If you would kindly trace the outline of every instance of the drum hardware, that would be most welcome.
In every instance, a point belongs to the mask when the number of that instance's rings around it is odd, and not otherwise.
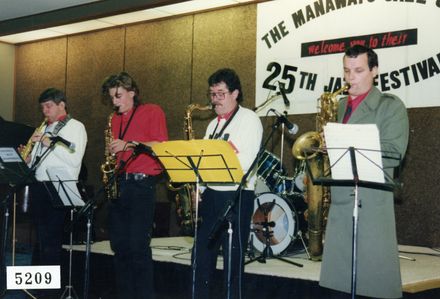
[[[299,164],[300,165],[296,167],[294,173],[294,182],[295,188],[299,190],[300,192],[304,192],[306,188],[305,187],[306,165],[305,161],[301,161],[300,159]]]
[[[262,252],[265,246],[265,237],[262,232],[262,227],[261,223],[264,222],[264,213],[258,205],[259,201],[261,208],[271,204],[275,198],[275,203],[270,212],[268,222],[275,222],[275,226],[270,228],[272,232],[271,244],[270,244],[274,254],[284,254],[291,246],[298,236],[298,233],[307,227],[304,215],[307,206],[301,193],[295,193],[286,197],[269,192],[261,194],[258,196],[254,206],[254,213],[252,217],[251,228],[252,245],[257,251]]]
[[[259,256],[255,258],[251,258],[249,261],[245,262],[245,265],[251,263],[255,261],[262,263],[266,263],[266,259],[274,258],[299,267],[303,267],[303,265],[292,261],[275,254],[271,246],[273,242],[274,236],[274,231],[270,228],[274,228],[277,224],[276,221],[270,221],[269,216],[273,211],[274,207],[277,206],[276,199],[276,194],[274,199],[272,196],[272,201],[261,204],[260,197],[257,197],[257,210],[263,213],[263,221],[257,221],[253,224],[262,227],[260,228],[253,228],[253,231],[260,231],[264,237],[265,242],[264,247]],[[267,200],[267,197],[264,199]]]
[[[281,176],[287,175],[286,171],[283,167],[280,159],[275,155],[265,150],[260,156],[258,161],[257,172],[257,177],[262,180],[266,184],[270,191],[275,192],[276,187],[279,180]]]
[[[248,256],[250,259],[254,259],[255,257],[255,249],[253,243],[254,236],[252,233],[250,236],[250,240],[248,244],[248,251],[247,249]]]

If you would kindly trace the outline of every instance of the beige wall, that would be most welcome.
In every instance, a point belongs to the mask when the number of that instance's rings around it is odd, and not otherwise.
[[[221,67],[235,68],[241,78],[245,98],[244,106],[253,108],[255,95],[256,4],[242,6],[120,27],[72,36],[19,45],[16,51],[16,104],[15,115],[16,121],[35,126],[42,120],[36,101],[40,92],[51,85],[66,91],[69,112],[86,125],[89,141],[84,161],[89,171],[89,184],[93,185],[96,192],[101,186],[101,175],[99,167],[104,158],[104,131],[111,108],[109,104],[104,102],[100,94],[101,82],[107,75],[126,70],[139,82],[141,100],[161,104],[166,114],[170,140],[183,139],[183,124],[185,107],[191,103],[206,104],[207,78],[212,72]],[[399,243],[412,245],[439,246],[440,206],[437,202],[440,191],[440,180],[437,173],[439,140],[436,136],[439,123],[440,108],[409,109],[410,127],[410,144],[401,176],[404,185],[396,205],[396,218]],[[294,160],[291,153],[292,144],[299,135],[315,128],[315,114],[289,116],[290,120],[300,126],[300,133],[295,136],[286,134],[284,146],[284,164],[289,174],[293,175]],[[206,112],[194,111],[192,120],[197,139],[202,137],[208,120],[213,116]],[[279,156],[280,146],[280,131],[278,130],[265,149]],[[164,182],[159,189],[159,202],[172,202],[172,195],[166,190]],[[270,133],[273,118],[262,118],[266,136]]]
[[[0,42],[0,93],[1,97],[0,104],[0,116],[9,121],[13,121],[14,95],[14,73],[15,51],[15,46],[7,44]]]

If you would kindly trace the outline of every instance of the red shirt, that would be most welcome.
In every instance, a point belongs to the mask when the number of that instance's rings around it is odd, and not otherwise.
[[[133,109],[125,113],[118,115],[116,113],[112,119],[112,130],[114,138],[129,141],[145,142],[156,141],[162,142],[168,140],[168,136],[165,115],[160,106],[153,104],[142,104],[137,107],[136,111]],[[122,172],[133,173],[142,173],[150,175],[156,175],[162,172],[161,164],[155,159],[148,155],[143,153],[130,160]],[[121,159],[124,161],[128,161],[133,152],[129,150],[117,154],[118,164]],[[128,123],[133,112],[135,111],[134,115],[130,123]],[[125,132],[127,125],[128,124],[128,128]]]
[[[367,96],[371,89],[369,91],[363,94],[358,96],[354,99],[353,100],[351,96],[348,97],[348,101],[352,101],[352,114],[360,104]]]

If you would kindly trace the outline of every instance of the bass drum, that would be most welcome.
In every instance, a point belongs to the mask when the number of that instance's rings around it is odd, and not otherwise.
[[[258,196],[255,201],[254,210],[251,226],[251,241],[254,248],[259,252],[263,252],[266,246],[266,238],[268,238],[270,246],[274,255],[284,252],[289,246],[296,239],[299,228],[298,215],[294,206],[293,202],[303,200],[301,195],[297,193],[296,198],[287,199],[273,193],[263,193]]]

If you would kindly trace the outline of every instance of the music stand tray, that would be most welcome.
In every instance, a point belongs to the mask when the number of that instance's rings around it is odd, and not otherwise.
[[[72,178],[72,176],[63,168],[57,167],[59,168],[51,168],[46,170],[50,180],[50,182],[43,182],[51,198],[52,202],[55,207],[59,206],[72,207],[80,207],[85,205],[77,186],[77,180]]]
[[[324,132],[326,141],[326,148],[330,162],[330,169],[323,169],[321,174],[313,175],[306,158],[306,167],[314,185],[341,186],[358,186],[392,191],[398,184],[389,175],[385,170],[383,165],[383,161],[392,160],[396,160],[400,163],[401,157],[399,153],[382,151],[380,144],[379,132],[377,126],[373,124],[352,125],[332,123],[328,123],[324,128]],[[354,173],[356,167],[356,178]]]
[[[0,147],[0,184],[17,185],[27,184],[35,182],[35,179],[31,171],[25,162],[15,148],[9,147]]]
[[[164,142],[153,145],[152,149],[164,167],[172,183],[184,183],[197,182],[198,178],[202,183],[231,183],[235,184],[240,182],[243,176],[243,171],[239,161],[230,144],[223,140],[180,140]]]

